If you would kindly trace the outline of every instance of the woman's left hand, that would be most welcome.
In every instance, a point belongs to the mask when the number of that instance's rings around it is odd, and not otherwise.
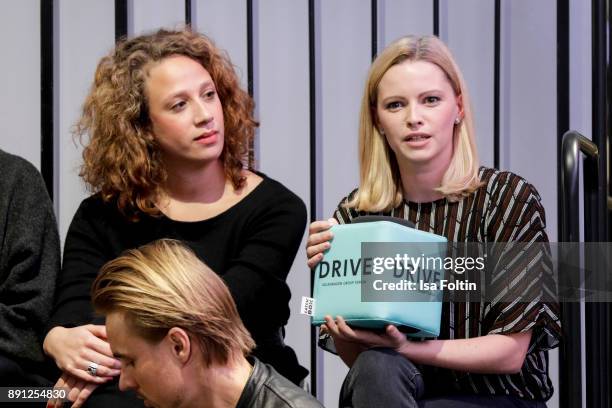
[[[67,399],[72,402],[71,408],[80,408],[91,394],[100,384],[88,382],[64,372],[53,387],[67,389]],[[47,404],[47,408],[62,408],[64,404],[63,399],[56,399],[54,400],[49,400]]]

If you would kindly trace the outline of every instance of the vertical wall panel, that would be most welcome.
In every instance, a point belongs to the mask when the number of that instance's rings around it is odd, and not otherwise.
[[[379,25],[378,32],[379,37],[378,42],[379,50],[381,50],[387,45],[398,38],[407,35],[428,35],[433,33],[433,1],[428,1],[424,2],[421,0],[378,0],[379,8]]]
[[[464,0],[460,2],[448,2],[446,17],[447,26],[443,28],[447,35],[446,42],[453,54],[463,74],[469,90],[475,118],[475,128],[477,144],[482,165],[493,167],[493,148],[494,128],[493,124],[494,48],[494,2],[489,0]]]
[[[449,33],[448,34],[449,23],[448,25],[449,2],[448,0],[432,0],[433,6],[433,23],[434,27],[433,34],[437,36],[445,42],[447,42]]]
[[[558,211],[557,198],[557,161],[556,154],[558,142],[556,108],[556,2],[552,0],[538,2],[520,1],[502,2],[501,15],[501,101],[500,167],[514,171],[533,183],[541,194],[547,217],[547,231],[551,239],[555,240],[558,235],[557,216]],[[550,374],[554,385],[558,390],[558,353],[556,349],[551,355]],[[558,407],[558,394],[556,393],[548,403],[549,408]],[[573,103],[583,104],[591,99],[577,98],[581,101]],[[570,70],[571,79],[569,83],[574,83],[574,73]],[[591,61],[589,56],[579,61]]]
[[[547,231],[551,240],[555,241],[558,235],[557,216],[558,211],[557,198],[557,159],[556,154],[559,137],[557,128],[556,105],[556,1],[549,0],[536,3],[523,0],[511,2],[502,2],[501,15],[501,101],[500,167],[514,171],[533,183],[541,194],[547,217]],[[549,371],[554,388],[558,391],[558,349],[550,352],[550,367]],[[559,407],[558,393],[555,393],[547,405],[551,408]],[[578,60],[572,56],[570,61],[590,61],[590,45],[586,57]],[[573,104],[582,105],[589,101],[578,96]],[[576,72],[572,66],[570,72],[571,78],[570,83],[574,83]],[[590,118],[590,108],[586,117]],[[571,89],[569,95],[574,95]]]
[[[192,24],[198,31],[211,37],[215,42],[217,46],[227,51],[240,76],[242,85],[246,90],[248,69],[247,64],[247,45],[246,0],[195,0],[193,3],[193,15]]]
[[[577,130],[591,140],[592,124],[591,54],[592,52],[591,29],[591,6],[590,2],[580,2],[570,1],[570,46],[570,73],[571,77],[570,84],[570,128]]]
[[[57,0],[59,8],[59,34],[56,46],[58,65],[58,81],[56,88],[59,95],[58,103],[56,107],[58,120],[57,127],[56,143],[59,147],[59,160],[56,164],[59,178],[59,228],[62,241],[65,237],[70,222],[80,202],[86,195],[84,185],[78,175],[79,167],[82,163],[81,146],[73,141],[71,130],[80,115],[80,111],[86,95],[93,81],[95,69],[100,58],[110,52],[114,44],[114,2],[108,1],[102,2],[95,0]]]
[[[129,8],[128,4],[128,0],[114,0],[115,15],[114,19],[115,29],[115,40],[118,41],[122,39],[127,36],[128,32]]]
[[[40,3],[40,66],[41,70],[40,77],[40,119],[41,123],[40,134],[41,157],[40,170],[51,200],[56,199],[58,195],[58,177],[54,167],[58,157],[58,149],[55,143],[55,134],[57,134],[57,123],[55,109],[57,102],[57,94],[55,86],[57,78],[55,45],[58,35],[58,24],[57,1],[49,0]],[[57,213],[57,200],[55,200],[54,209]]]
[[[41,126],[40,109],[41,98],[40,17],[40,0],[21,0],[4,4],[0,16],[0,33],[2,40],[2,64],[0,64],[0,129],[0,149],[23,157],[40,169]]]
[[[557,176],[556,81],[556,2],[552,0],[534,2],[527,0],[516,0],[502,3],[501,56],[501,147],[500,168],[516,172],[535,185],[542,197],[547,217],[547,231],[551,237],[557,237]]]
[[[160,28],[166,28],[175,29],[184,26],[185,22],[185,0],[131,0],[129,17],[131,20],[128,24],[128,32],[130,36],[144,33],[156,30]]]
[[[317,3],[320,13],[320,42],[318,50],[318,63],[320,67],[320,76],[317,81],[319,105],[322,153],[319,158],[322,164],[321,197],[323,218],[331,216],[340,199],[358,186],[358,174],[357,139],[359,111],[364,84],[371,59],[370,1],[337,0],[337,1],[321,1]],[[325,352],[323,368],[325,386],[323,392],[324,406],[336,407],[341,384],[347,371],[343,362],[336,356]]]
[[[259,46],[258,60],[259,64],[255,66],[256,96],[261,126],[259,132],[259,169],[271,177],[276,179],[302,198],[308,206],[310,199],[309,126],[308,1],[263,0],[254,8],[258,11],[254,16],[258,28]],[[286,330],[286,342],[294,348],[302,365],[308,367],[310,363],[310,318],[299,314],[301,296],[310,296],[310,272],[306,265],[305,239],[299,250],[288,279],[292,294],[290,305],[291,317]]]
[[[570,1],[570,55],[569,59],[570,63],[570,128],[578,131],[586,137],[592,140],[592,45],[591,22],[591,2],[582,2]],[[582,380],[582,405],[586,407],[586,358],[585,347],[586,341],[584,303],[581,304],[581,342],[582,354],[581,358],[582,366],[581,376]],[[583,183],[580,179],[579,195],[580,199],[580,210],[579,214],[580,224],[580,238],[584,240]],[[607,162],[610,163],[610,155]]]

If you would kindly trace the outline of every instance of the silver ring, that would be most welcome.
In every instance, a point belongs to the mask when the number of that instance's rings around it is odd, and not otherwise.
[[[91,376],[97,376],[97,370],[99,366],[100,365],[94,362],[90,362],[86,370]]]

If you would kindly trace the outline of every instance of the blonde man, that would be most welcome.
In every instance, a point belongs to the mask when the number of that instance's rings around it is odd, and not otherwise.
[[[114,355],[121,360],[120,390],[133,390],[150,406],[163,407],[321,407],[315,399],[276,372],[272,367],[248,356],[255,345],[239,316],[234,302],[224,282],[189,249],[174,240],[160,240],[136,249],[130,250],[103,267],[92,288],[92,298],[95,309],[106,316],[107,335]]]

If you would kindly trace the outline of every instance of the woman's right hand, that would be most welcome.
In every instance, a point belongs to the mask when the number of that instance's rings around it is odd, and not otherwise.
[[[347,341],[338,336],[333,332],[329,330],[327,324],[322,324],[320,328],[321,333],[328,333],[332,336],[335,348],[338,355],[350,369],[360,353],[368,349],[368,347],[361,343]],[[328,321],[332,320],[331,316],[327,316],[324,318]]]
[[[333,233],[329,230],[333,225],[337,225],[339,223],[333,218],[321,221],[316,221],[310,224],[309,231],[309,235],[306,246],[306,252],[308,260],[307,263],[310,269],[314,268],[323,258],[323,252],[330,248],[331,245],[329,241],[333,238]]]
[[[106,382],[109,377],[119,376],[121,365],[119,360],[114,358],[109,344],[106,340],[106,330],[104,325],[96,325],[90,324],[73,328],[55,327],[46,335],[43,345],[45,353],[53,358],[60,369],[65,372],[85,381],[100,384]],[[91,362],[99,365],[95,377],[86,371]]]

